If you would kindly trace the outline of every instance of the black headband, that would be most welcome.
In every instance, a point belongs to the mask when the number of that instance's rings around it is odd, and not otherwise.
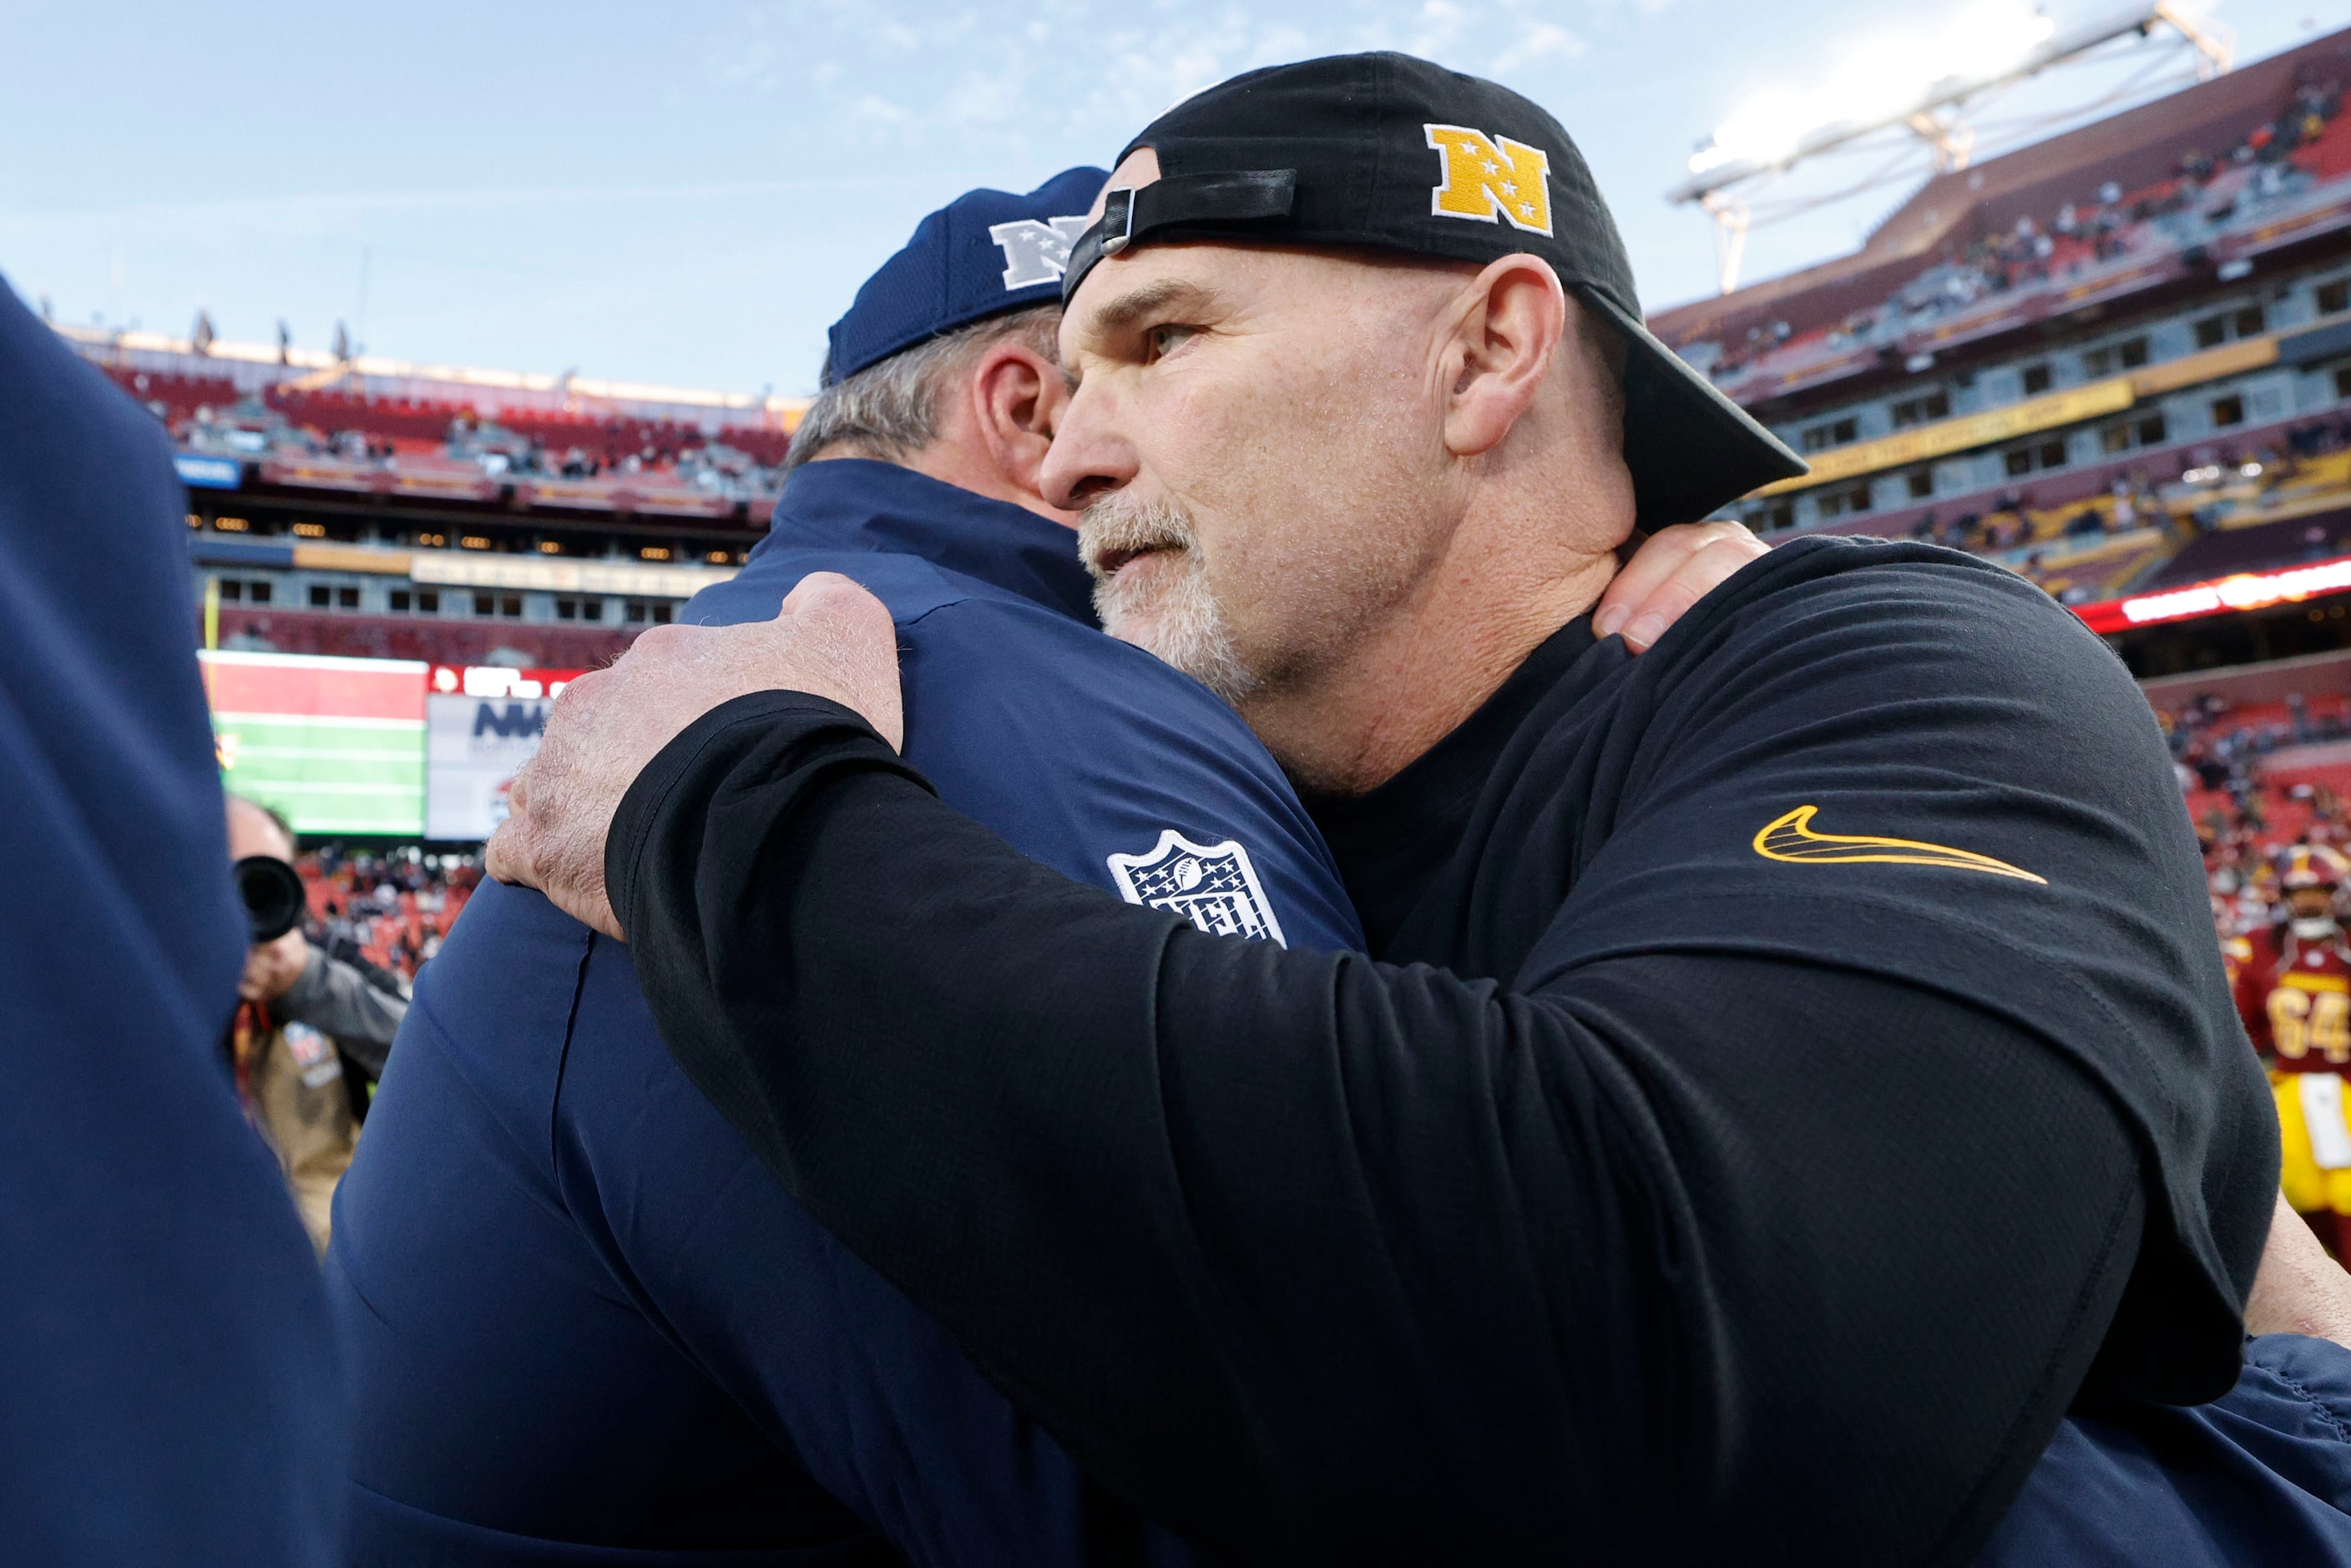
[[[1105,192],[1103,217],[1086,230],[1073,247],[1062,281],[1062,298],[1066,305],[1096,263],[1155,232],[1181,225],[1247,224],[1289,217],[1296,194],[1297,171],[1284,169],[1174,176],[1139,187],[1118,186]]]

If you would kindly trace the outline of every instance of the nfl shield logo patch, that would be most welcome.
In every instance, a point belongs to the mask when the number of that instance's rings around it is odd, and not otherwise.
[[[1204,847],[1168,828],[1152,851],[1144,854],[1112,854],[1107,864],[1126,901],[1178,914],[1204,933],[1267,938],[1287,946],[1244,846],[1235,840]]]

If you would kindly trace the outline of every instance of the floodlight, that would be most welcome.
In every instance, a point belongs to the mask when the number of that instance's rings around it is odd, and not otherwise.
[[[1846,53],[1826,81],[1809,91],[1771,89],[1743,102],[1688,158],[1688,179],[1667,193],[1671,202],[1702,204],[1718,218],[1723,293],[1735,287],[1740,246],[1750,220],[1746,204],[1729,188],[1792,168],[1797,162],[1893,127],[1904,126],[1935,149],[1938,168],[1964,168],[1972,148],[1972,131],[1954,117],[1959,105],[2132,33],[2147,37],[2160,25],[2178,32],[2199,55],[2199,76],[2227,70],[2231,59],[2224,31],[2188,15],[2180,0],[2141,0],[2064,31],[2024,0],[1975,0],[1933,35],[1891,36],[1865,41]]]

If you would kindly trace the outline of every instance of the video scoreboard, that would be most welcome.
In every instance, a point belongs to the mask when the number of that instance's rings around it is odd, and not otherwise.
[[[579,671],[437,665],[418,662],[255,653],[200,652],[225,789],[279,810],[304,835],[371,835],[465,841],[485,840],[503,818],[507,790],[516,771],[534,754],[554,697]]]

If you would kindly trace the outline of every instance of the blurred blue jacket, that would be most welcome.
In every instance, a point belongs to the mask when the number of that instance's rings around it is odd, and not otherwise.
[[[337,1556],[347,1458],[344,1396],[318,1271],[277,1166],[238,1109],[221,1046],[234,1010],[247,929],[229,877],[224,806],[194,645],[184,497],[162,429],[0,287],[0,862],[8,876],[10,920],[0,947],[0,1247],[10,1278],[0,1296],[0,1561],[28,1563],[326,1564]]]

